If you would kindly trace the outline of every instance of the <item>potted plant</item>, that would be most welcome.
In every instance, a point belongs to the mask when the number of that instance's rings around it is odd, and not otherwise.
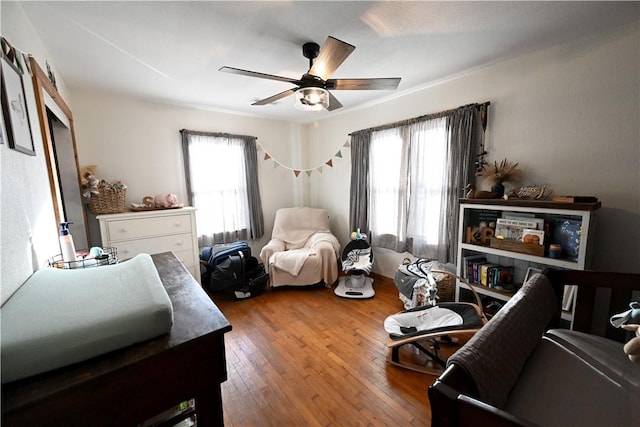
[[[484,165],[480,171],[475,174],[488,183],[491,187],[491,192],[495,193],[497,198],[502,198],[504,194],[504,182],[517,183],[522,179],[522,171],[518,167],[518,163],[509,162],[506,158],[498,164],[496,160],[493,165]]]

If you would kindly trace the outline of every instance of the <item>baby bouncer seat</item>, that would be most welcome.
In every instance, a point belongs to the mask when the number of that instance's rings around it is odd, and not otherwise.
[[[487,321],[482,306],[481,300],[473,285],[463,278],[448,271],[440,270],[432,270],[425,279],[418,280],[414,286],[419,287],[424,285],[427,291],[422,305],[387,317],[384,322],[384,327],[390,338],[386,346],[391,350],[387,358],[387,362],[393,365],[419,372],[435,375],[440,375],[446,366],[446,357],[440,353],[441,346],[458,345],[458,337],[469,337],[482,328]],[[437,302],[437,285],[432,273],[449,275],[465,283],[475,298],[475,303],[459,302]],[[414,354],[408,353],[402,354],[400,349],[406,346],[414,350]]]
[[[372,248],[366,239],[367,235],[358,231],[352,234],[352,241],[346,245],[341,256],[342,268],[344,272],[348,272],[349,275],[340,277],[339,282],[334,292],[337,296],[346,298],[361,299],[372,298],[375,294],[373,287],[373,279],[366,276],[370,273],[374,259]]]

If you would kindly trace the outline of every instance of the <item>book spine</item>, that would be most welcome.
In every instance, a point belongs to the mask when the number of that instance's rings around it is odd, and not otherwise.
[[[536,229],[537,227],[537,222],[535,221],[516,220],[512,219],[499,218],[498,220],[497,218],[497,224],[500,225],[512,226],[524,228],[529,228]]]

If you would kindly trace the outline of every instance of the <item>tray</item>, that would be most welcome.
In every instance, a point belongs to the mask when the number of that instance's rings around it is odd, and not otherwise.
[[[499,249],[543,257],[545,249],[543,245],[534,244],[526,243],[514,240],[510,240],[494,238],[491,238],[490,243],[490,247],[497,249]]]

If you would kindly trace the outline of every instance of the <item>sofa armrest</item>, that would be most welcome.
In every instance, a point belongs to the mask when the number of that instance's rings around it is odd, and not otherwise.
[[[593,333],[592,326],[596,304],[607,304],[606,313],[608,317],[612,315],[628,310],[629,304],[632,300],[634,291],[640,291],[640,274],[569,270],[546,269],[544,273],[554,286],[561,286],[577,285],[577,289],[574,315],[571,329],[580,332]],[[626,337],[625,330],[615,328],[607,322],[605,337],[620,342],[624,342]],[[610,289],[610,295],[607,299],[597,288]]]
[[[432,414],[432,427],[472,426],[513,427],[535,427],[535,425],[514,415],[478,400],[471,396],[477,396],[477,392],[473,391],[474,386],[471,379],[456,365],[450,365],[441,376],[428,390]],[[454,387],[446,384],[456,384]]]
[[[450,365],[428,389],[428,394],[432,415],[431,427],[449,427],[456,426],[457,412],[457,399],[462,394],[473,396],[478,396],[477,389],[471,377],[458,365]]]
[[[277,239],[271,239],[261,250],[260,255],[260,259],[263,264],[268,272],[269,266],[269,259],[274,253],[279,252],[285,251],[286,246],[283,240]]]
[[[537,427],[539,426],[507,412],[465,395],[460,395],[457,400],[458,410],[458,425],[465,426],[481,426],[504,427]]]

